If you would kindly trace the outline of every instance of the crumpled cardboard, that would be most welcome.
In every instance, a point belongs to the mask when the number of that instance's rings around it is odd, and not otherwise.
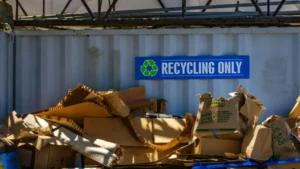
[[[299,96],[296,101],[296,104],[295,105],[289,114],[289,116],[287,117],[292,118],[296,118],[300,116],[300,96]]]
[[[240,98],[240,104],[239,102],[240,110],[240,114],[242,114],[245,118],[247,122],[247,126],[251,127],[251,126],[253,127],[258,124],[257,123],[260,115],[262,111],[266,109],[261,103],[259,98],[256,97],[246,92],[248,91],[240,85],[237,89],[235,93],[230,93],[231,96],[234,97],[234,95],[242,94],[244,96]]]
[[[272,133],[271,129],[261,125],[259,125],[254,127],[249,127],[246,132],[242,145],[242,149],[241,150],[242,154],[246,155],[246,158],[252,159],[254,160],[264,162],[262,161],[267,161],[273,156],[272,143]]]
[[[272,131],[272,145],[274,154],[274,158],[280,160],[284,160],[294,158],[300,158],[300,153],[295,146],[294,142],[292,141],[291,130],[288,124],[285,119],[281,119],[279,120],[278,120],[269,124],[268,125]]]
[[[26,127],[30,128],[30,130],[38,134],[47,135],[52,135],[52,131],[51,130],[48,122],[43,119],[40,118],[36,116],[29,114],[23,119],[23,123]]]
[[[112,113],[118,116],[125,117],[127,117],[129,115],[130,111],[129,107],[126,104],[117,91],[109,91],[102,95],[104,98],[104,99],[112,110]]]
[[[257,124],[257,121],[263,109],[265,109],[258,98],[247,93],[247,90],[240,85],[235,92],[229,94],[233,97],[226,99],[222,97],[215,99],[213,99],[210,93],[199,95],[200,101],[196,122],[193,131],[195,135],[199,138],[204,137],[215,137],[221,139],[234,139],[241,140],[245,131],[246,131],[247,127],[254,126]]]
[[[92,99],[96,98],[102,101],[103,99],[97,92],[90,88],[82,84],[78,84],[74,89],[70,89],[68,92],[68,93],[56,106],[56,107],[60,107],[65,106],[76,103],[76,102],[80,102],[84,100]]]

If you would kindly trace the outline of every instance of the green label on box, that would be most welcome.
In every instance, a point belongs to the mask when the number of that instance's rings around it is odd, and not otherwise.
[[[208,102],[208,108],[220,107],[224,107],[225,105],[225,100],[223,99],[213,99],[213,100]]]
[[[203,124],[208,123],[214,123],[219,122],[217,123],[226,122],[229,120],[232,113],[228,111],[218,111],[214,112],[208,111],[207,113],[203,113],[201,116],[201,121],[199,121]]]

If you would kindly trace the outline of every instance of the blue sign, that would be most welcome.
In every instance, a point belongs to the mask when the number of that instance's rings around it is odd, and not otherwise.
[[[204,56],[190,57],[184,56],[182,57],[136,57],[135,70],[136,76],[136,80],[160,80],[183,79],[250,79],[250,65],[249,56]]]

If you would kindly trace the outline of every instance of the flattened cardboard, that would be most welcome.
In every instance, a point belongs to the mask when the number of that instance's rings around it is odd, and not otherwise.
[[[195,152],[195,154],[208,155],[214,155],[225,156],[225,153],[228,153],[239,154],[241,151],[242,142],[241,141],[233,140],[222,139],[208,138],[199,138],[200,141],[198,145],[196,145]]]
[[[62,146],[58,146],[48,145],[39,150],[37,150],[35,154],[35,158],[34,169],[51,169],[56,168],[54,169],[59,169],[63,167],[75,167],[75,164],[76,152],[69,148],[70,147]]]
[[[118,146],[116,144],[112,143],[102,140],[96,139],[98,140],[92,140],[91,137],[87,137],[77,135],[73,133],[67,129],[63,127],[60,127],[60,128],[54,131],[53,133],[55,137],[67,144],[73,149],[82,154],[105,166],[109,167],[115,163],[118,159],[117,155],[113,153],[118,150]]]
[[[43,147],[49,144],[54,145],[60,146],[64,145],[66,146],[68,145],[64,143],[58,139],[54,137],[50,136],[38,136],[35,142],[34,141],[34,146],[37,150],[41,150],[42,148]]]
[[[153,131],[154,143],[169,143],[172,139],[177,138],[178,138],[186,125],[186,119],[178,119],[160,118],[156,118],[158,119],[153,119]],[[184,141],[187,142],[188,142],[188,140]]]
[[[122,146],[144,146],[142,143],[131,134],[129,130],[121,118],[85,118],[84,121],[84,130],[88,135],[96,138],[100,138],[107,141],[116,143]],[[138,129],[138,132],[146,139],[152,142],[153,142],[152,129],[152,121],[151,119],[143,118],[135,118],[133,119]]]
[[[145,147],[123,147],[124,149],[124,154],[122,158],[122,162],[120,162],[120,165],[134,164],[147,163],[153,162],[158,160],[164,157],[173,151],[174,151],[174,149],[164,152],[162,152]]]
[[[288,117],[291,118],[296,118],[300,116],[300,96],[299,96],[296,101],[296,103],[292,110],[291,111]]]
[[[111,115],[106,108],[99,105],[93,102],[83,102],[77,104],[65,107],[56,108],[52,108],[47,110],[43,112],[36,113],[35,115],[40,116],[51,116],[64,117],[70,119],[71,119],[80,125],[83,124],[83,118],[86,117],[92,117],[96,118],[103,117],[111,117]]]

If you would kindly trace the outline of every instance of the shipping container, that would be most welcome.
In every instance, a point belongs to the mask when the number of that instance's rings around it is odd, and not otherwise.
[[[300,46],[300,28],[261,28],[253,27],[251,28],[222,28],[200,29],[159,29],[155,30],[147,29],[125,30],[89,30],[75,31],[71,30],[63,31],[16,31],[15,90],[14,102],[16,111],[20,113],[26,113],[54,106],[67,93],[68,89],[75,87],[79,82],[97,90],[122,89],[139,85],[145,85],[148,97],[166,98],[167,102],[167,112],[170,114],[183,115],[187,112],[197,114],[199,101],[197,94],[211,92],[214,97],[224,96],[229,97],[228,93],[234,91],[240,83],[247,88],[250,93],[260,98],[262,102],[267,108],[261,116],[261,121],[272,114],[276,114],[286,116],[294,105],[300,89],[299,64]],[[135,56],[146,56],[184,56],[191,57],[205,55],[215,56],[224,55],[250,55],[250,79],[224,80],[168,80],[160,81],[156,80],[140,81],[135,80]],[[1,94],[1,105],[6,105],[5,109],[1,106],[2,114],[8,111],[6,96]],[[1,37],[5,42],[0,43],[7,48],[7,37],[4,33]],[[2,81],[1,90],[4,90],[3,85],[9,86],[6,81],[4,85]],[[0,55],[8,55],[4,51],[0,51]]]
[[[13,46],[14,38],[13,34],[12,34],[8,32],[4,32],[0,30],[0,119],[8,115],[9,112],[12,111],[13,105]]]

